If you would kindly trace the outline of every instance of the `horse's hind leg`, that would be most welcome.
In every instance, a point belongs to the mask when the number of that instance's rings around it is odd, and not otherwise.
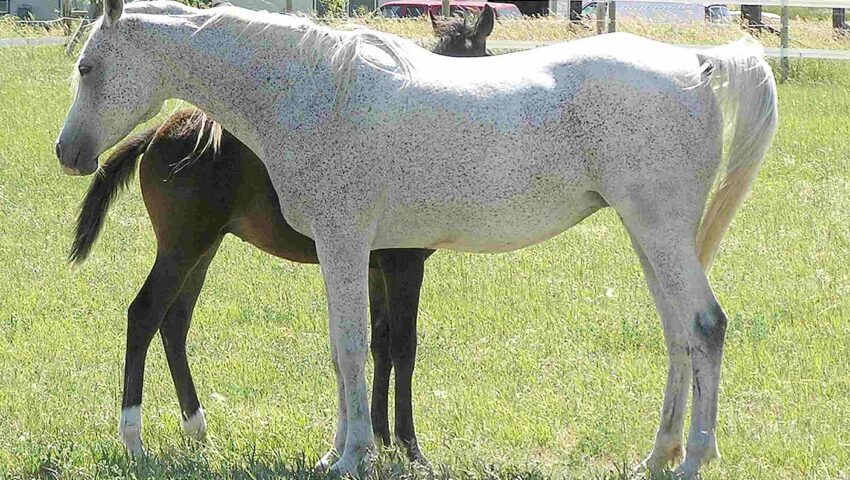
[[[681,459],[684,453],[682,442],[684,416],[687,405],[689,386],[691,382],[691,368],[689,356],[688,333],[683,326],[676,311],[666,298],[651,265],[638,242],[632,237],[632,244],[640,261],[646,280],[662,322],[668,357],[668,373],[660,421],[652,451],[640,467],[655,471],[660,470]]]
[[[373,391],[371,405],[371,413],[374,436],[384,445],[388,447],[391,443],[388,418],[388,404],[389,386],[392,364],[390,353],[390,315],[385,282],[382,271],[377,268],[369,268],[369,277],[370,314],[372,327],[370,347],[374,364],[374,372]]]
[[[184,433],[194,440],[204,441],[206,432],[206,422],[203,410],[199,402],[186,355],[186,345],[187,335],[191,322],[194,308],[205,281],[207,270],[217,251],[220,238],[199,261],[187,279],[181,291],[170,307],[160,327],[160,333],[168,364],[181,408],[182,418],[181,423]]]
[[[427,462],[419,448],[414,426],[412,402],[412,380],[415,364],[417,344],[417,317],[420,294],[424,273],[424,262],[427,255],[427,251],[412,249],[380,250],[378,259],[384,276],[391,317],[390,328],[390,353],[396,377],[395,392],[395,434],[410,459],[423,463]]]
[[[166,250],[160,249],[156,261],[143,286],[128,309],[128,323],[121,419],[119,425],[119,436],[129,451],[135,456],[143,454],[141,435],[141,406],[146,356],[151,340],[158,330],[168,310],[183,287],[184,282],[207,249],[193,245],[188,247]]]
[[[715,435],[720,368],[727,320],[713,293],[697,254],[695,236],[700,210],[695,208],[681,210],[669,202],[663,206],[642,204],[616,207],[627,227],[643,250],[665,296],[676,311],[682,328],[687,334],[693,377],[693,409],[684,462],[675,471],[680,478],[695,478],[703,464],[719,456]]]

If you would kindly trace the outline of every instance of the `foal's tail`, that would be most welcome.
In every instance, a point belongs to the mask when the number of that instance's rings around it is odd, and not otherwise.
[[[719,80],[716,94],[724,108],[727,125],[732,134],[725,176],[713,196],[704,215],[698,234],[697,241],[699,258],[706,271],[710,269],[722,238],[728,229],[734,215],[752,186],[775,133],[778,121],[776,84],[771,68],[764,60],[762,47],[753,41],[742,40],[737,42],[697,53],[699,60],[713,80]]]
[[[116,199],[118,194],[130,181],[138,164],[137,160],[146,150],[156,134],[160,126],[156,126],[138,135],[123,142],[101,167],[95,175],[83,202],[77,222],[73,244],[69,256],[69,262],[73,264],[82,263],[88,256],[102,228],[105,216],[112,202]]]

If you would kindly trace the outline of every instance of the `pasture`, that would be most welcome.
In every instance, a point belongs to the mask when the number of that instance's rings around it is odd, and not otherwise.
[[[0,49],[0,266],[0,478],[267,478],[278,474],[309,479],[312,462],[328,447],[333,431],[335,388],[328,343],[325,298],[318,268],[281,262],[231,238],[221,248],[199,302],[189,340],[190,361],[209,423],[211,443],[199,450],[181,440],[177,402],[161,348],[155,343],[148,358],[143,430],[151,458],[141,463],[128,460],[117,438],[127,308],[153,262],[154,239],[135,183],[111,212],[103,235],[88,262],[73,272],[64,264],[73,222],[89,180],[62,176],[51,146],[71,100],[67,82],[72,63],[57,46]],[[420,345],[413,389],[419,442],[440,476],[471,478],[519,477],[618,478],[651,449],[665,376],[666,359],[660,323],[623,227],[612,212],[604,211],[549,242],[516,253],[478,256],[441,251],[427,262],[420,316]],[[795,65],[793,82],[779,86],[780,129],[752,194],[736,217],[710,277],[730,320],[723,368],[718,435],[723,460],[703,470],[705,479],[850,478],[850,271],[850,95],[850,64],[808,62]],[[419,475],[391,456],[382,459],[381,472]]]

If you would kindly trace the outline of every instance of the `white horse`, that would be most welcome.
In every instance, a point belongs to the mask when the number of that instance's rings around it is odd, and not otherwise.
[[[680,457],[688,386],[693,385],[693,409],[684,459],[675,472],[684,478],[696,477],[701,465],[719,455],[715,438],[719,379],[726,320],[705,275],[735,211],[751,187],[774,134],[777,121],[775,81],[758,48],[742,42],[698,53],[623,34],[605,35],[504,56],[463,60],[439,57],[394,36],[365,30],[336,31],[297,17],[264,14],[228,7],[185,16],[123,15],[123,0],[106,0],[103,22],[95,27],[78,60],[79,87],[57,142],[57,155],[68,174],[87,174],[96,170],[98,156],[159,109],[165,99],[180,98],[196,104],[254,150],[268,167],[286,219],[296,230],[315,239],[328,294],[331,348],[339,392],[338,423],[333,449],[321,462],[344,474],[354,472],[373,446],[364,370],[367,353],[367,267],[370,250],[394,247],[444,248],[474,252],[502,252],[535,244],[562,232],[602,207],[614,207],[629,231],[663,322],[669,357],[669,371],[658,433],[645,466],[658,470]],[[724,178],[706,211],[710,190],[721,168],[724,117],[735,124]]]

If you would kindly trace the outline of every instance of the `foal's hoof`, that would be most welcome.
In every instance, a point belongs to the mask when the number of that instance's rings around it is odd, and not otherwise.
[[[421,451],[419,447],[417,442],[413,441],[414,442],[402,442],[404,446],[409,461],[419,466],[424,467],[430,468],[431,464]]]
[[[135,406],[122,409],[121,417],[119,423],[119,437],[129,454],[135,459],[141,458],[145,454],[141,437],[142,424],[141,419],[141,406]]]
[[[129,455],[134,459],[138,460],[144,457],[145,453],[142,441],[140,435],[126,432],[126,431],[120,432],[121,441]]]
[[[181,420],[181,424],[184,434],[192,440],[201,443],[206,443],[207,425],[203,408],[199,408],[196,412],[189,417]]]

